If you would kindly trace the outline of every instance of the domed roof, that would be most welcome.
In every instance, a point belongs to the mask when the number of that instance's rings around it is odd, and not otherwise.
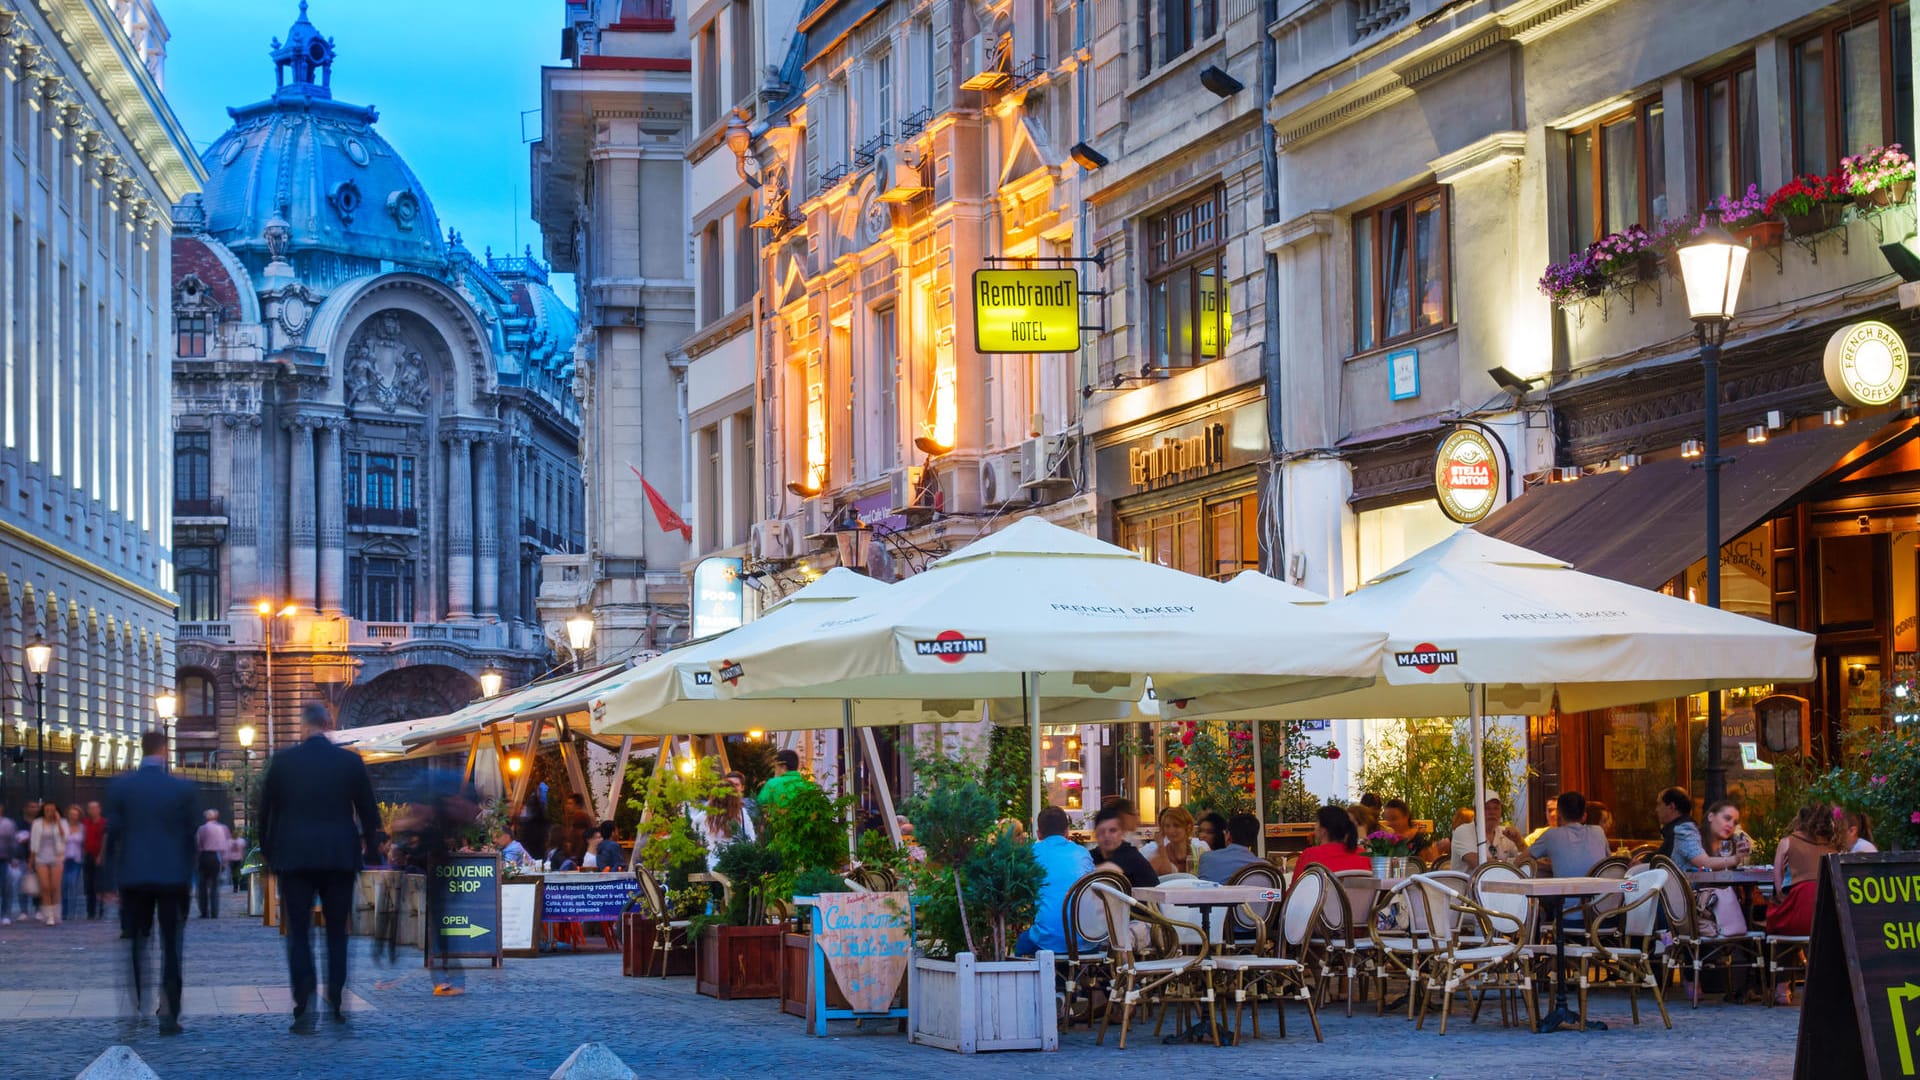
[[[329,86],[335,47],[308,20],[305,1],[285,43],[272,43],[278,87],[268,100],[228,110],[235,125],[208,148],[202,160],[210,176],[203,194],[207,231],[254,266],[268,258],[267,226],[277,217],[289,227],[291,256],[302,277],[319,285],[378,268],[381,259],[421,269],[445,266],[446,254],[437,218],[422,184],[390,145],[373,128],[376,110],[333,100]],[[313,252],[333,257],[312,259]]]

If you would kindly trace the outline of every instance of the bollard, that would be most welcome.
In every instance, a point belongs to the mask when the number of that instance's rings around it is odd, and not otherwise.
[[[76,1076],[76,1080],[159,1080],[158,1076],[130,1047],[123,1045],[114,1045],[109,1047]]]
[[[551,1080],[638,1080],[636,1073],[603,1043],[591,1042],[580,1045],[551,1075]]]

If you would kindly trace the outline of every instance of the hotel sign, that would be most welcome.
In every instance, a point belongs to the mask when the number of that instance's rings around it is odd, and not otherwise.
[[[1211,472],[1226,460],[1227,429],[1225,423],[1203,423],[1198,433],[1185,436],[1166,436],[1128,449],[1128,475],[1132,487],[1137,490],[1151,489],[1162,481]]]
[[[1264,401],[1254,401],[1227,409],[1216,409],[1196,419],[1100,448],[1096,453],[1095,468],[1101,496],[1115,499],[1167,489],[1265,460],[1268,448]]]
[[[1477,429],[1462,427],[1451,431],[1439,446],[1435,459],[1434,477],[1438,501],[1444,514],[1457,523],[1471,525],[1484,519],[1493,509],[1500,487],[1500,465],[1498,452],[1489,438]]]
[[[972,280],[973,307],[976,350],[982,353],[1070,353],[1080,350],[1079,278],[1076,270],[982,270],[975,270]]]
[[[1857,407],[1872,407],[1886,405],[1896,400],[1904,393],[1909,375],[1909,353],[1898,331],[1881,322],[1867,321],[1849,325],[1836,332],[1828,341],[1824,355],[1824,375],[1831,391],[1844,404]]]

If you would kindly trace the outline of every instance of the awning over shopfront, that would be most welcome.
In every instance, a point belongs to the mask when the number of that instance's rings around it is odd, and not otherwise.
[[[1482,533],[1566,561],[1583,572],[1657,590],[1700,558],[1705,540],[1705,476],[1695,459],[1676,458],[1654,462],[1626,472],[1606,472],[1572,482],[1540,486],[1496,511],[1476,528]],[[1736,537],[1772,514],[1837,467],[1880,452],[1914,434],[1915,421],[1905,420],[1877,428],[1866,425],[1827,427],[1774,437],[1763,443],[1724,445],[1721,487],[1721,529],[1723,537]]]

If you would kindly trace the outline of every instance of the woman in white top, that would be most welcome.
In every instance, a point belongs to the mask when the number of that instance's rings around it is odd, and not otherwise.
[[[1879,850],[1872,840],[1871,835],[1870,821],[1864,813],[1851,809],[1847,813],[1842,835],[1841,851],[1852,853],[1871,853]]]
[[[56,803],[50,800],[42,806],[42,816],[32,822],[30,833],[30,860],[41,888],[39,919],[50,926],[59,923],[63,868],[70,831],[68,824],[61,817]]]
[[[1164,876],[1174,874],[1196,874],[1200,856],[1210,850],[1209,845],[1194,836],[1196,825],[1192,813],[1180,805],[1162,809],[1157,819],[1158,839],[1141,849],[1141,853],[1157,873]]]
[[[728,846],[738,840],[756,841],[757,837],[751,817],[745,811],[744,799],[738,790],[729,790],[727,795],[711,799],[706,807],[691,807],[688,813],[693,834],[707,849],[707,864],[709,872],[717,872],[720,853]]]

